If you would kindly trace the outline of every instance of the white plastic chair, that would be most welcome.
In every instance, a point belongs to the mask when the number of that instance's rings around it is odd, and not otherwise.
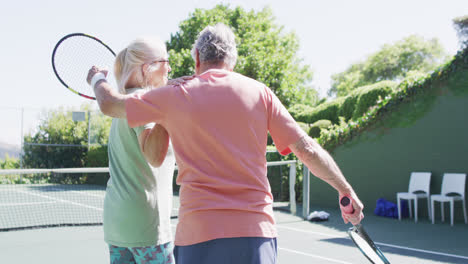
[[[434,202],[437,201],[441,203],[441,215],[442,223],[445,219],[444,214],[444,202],[450,202],[451,225],[453,226],[454,222],[454,201],[462,201],[462,205],[463,207],[465,224],[468,224],[467,218],[467,214],[465,200],[465,191],[466,173],[445,173],[443,177],[441,193],[436,195],[431,195],[432,213],[432,222],[434,225]]]
[[[408,205],[409,209],[410,217],[412,217],[411,201],[414,200],[415,221],[416,223],[418,219],[417,215],[418,209],[418,199],[423,199],[423,198],[427,199],[428,213],[429,220],[431,219],[430,202],[430,186],[431,172],[412,172],[410,178],[409,187],[408,192],[398,192],[397,195],[398,219],[401,220],[401,200],[408,200]]]

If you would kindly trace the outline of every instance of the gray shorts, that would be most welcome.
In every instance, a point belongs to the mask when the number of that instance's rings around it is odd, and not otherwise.
[[[277,259],[277,243],[276,238],[250,237],[242,237],[238,238],[225,238],[212,240],[188,246],[175,246],[174,253],[176,264],[217,264],[221,263],[226,264],[236,264],[240,263],[247,264],[275,264]]]

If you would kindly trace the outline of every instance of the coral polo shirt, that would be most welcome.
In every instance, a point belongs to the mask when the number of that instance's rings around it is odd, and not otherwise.
[[[125,101],[128,122],[131,127],[139,126],[151,122],[159,123],[166,128],[171,138],[179,170],[176,183],[180,185],[180,198],[179,221],[176,231],[175,244],[181,246],[194,244],[218,238],[245,237],[277,237],[273,212],[273,199],[267,176],[266,158],[267,132],[269,131],[279,152],[284,155],[290,153],[288,146],[306,135],[271,90],[263,84],[240,74],[225,70],[211,69],[179,86],[167,86],[152,90],[144,94],[135,95]]]

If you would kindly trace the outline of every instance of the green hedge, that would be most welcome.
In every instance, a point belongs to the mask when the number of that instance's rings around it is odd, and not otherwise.
[[[364,130],[370,127],[397,108],[406,103],[410,103],[416,96],[420,97],[428,94],[443,81],[447,81],[450,83],[449,88],[456,95],[468,93],[468,86],[464,85],[452,85],[451,80],[454,76],[458,83],[462,80],[468,81],[468,74],[465,73],[468,71],[468,48],[458,52],[454,57],[452,61],[442,65],[431,74],[423,76],[419,75],[410,76],[402,81],[391,93],[385,96],[380,96],[376,103],[360,116],[357,119],[339,124],[334,124],[331,128],[324,132],[318,140],[321,145],[330,152],[338,146],[343,144]],[[364,99],[370,101],[374,99]]]
[[[86,157],[85,163],[85,167],[108,167],[109,165],[108,154],[108,150],[107,145],[97,145],[95,146],[91,146],[88,151]]]
[[[319,120],[328,120],[335,124],[339,124],[340,120],[340,116],[344,117],[346,121],[358,118],[368,111],[369,107],[375,105],[379,97],[385,97],[393,91],[397,85],[397,83],[390,81],[383,81],[378,83],[358,88],[347,96],[338,98],[332,101],[326,102],[316,107],[312,107],[304,105],[296,105],[290,108],[289,111],[294,118],[298,121],[311,124],[316,122]]]
[[[338,98],[338,99],[318,105],[318,106],[313,108],[311,107],[308,108],[303,106],[295,106],[295,108],[290,109],[291,115],[298,121],[303,122],[311,124],[319,120],[329,120],[333,123],[337,123],[339,121],[338,116],[339,111],[343,101],[343,98]],[[292,110],[297,110],[299,107],[302,111],[301,112],[291,111]]]
[[[317,138],[320,137],[321,130],[326,129],[328,129],[331,125],[332,127],[332,122],[328,120],[319,120],[311,125],[309,130],[308,135],[313,138]]]
[[[309,133],[310,127],[310,125],[306,123],[302,122],[297,122],[298,124],[301,128],[301,129],[307,133]]]
[[[18,158],[10,157],[7,153],[5,156],[5,159],[0,159],[0,169],[19,169],[20,165],[20,161]]]
[[[356,102],[355,107],[352,114],[352,119],[356,119],[360,117],[369,110],[370,107],[375,105],[379,98],[384,98],[391,93],[397,85],[397,83],[390,81],[383,81],[378,83],[366,86],[360,88],[350,95],[351,96],[356,97]],[[351,115],[348,111],[347,115]],[[346,116],[345,114],[341,116]],[[348,118],[346,121],[350,119]]]
[[[296,104],[294,105],[288,109],[289,113],[293,116],[296,121],[308,123],[305,121],[307,114],[314,108],[308,105],[298,104]]]
[[[359,100],[358,91],[354,91],[356,92],[352,93],[348,96],[344,97],[344,100],[339,112],[339,116],[340,116],[344,117],[346,121],[347,121],[352,118],[355,111],[358,100]]]

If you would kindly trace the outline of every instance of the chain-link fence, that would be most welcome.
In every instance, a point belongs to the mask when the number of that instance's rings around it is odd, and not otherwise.
[[[75,109],[65,109],[64,107],[44,109],[21,107],[0,107],[0,121],[3,125],[4,130],[0,134],[0,159],[4,159],[7,155],[14,158],[22,158],[25,150],[34,148],[38,151],[57,149],[65,150],[69,151],[73,149],[87,149],[93,146],[100,145],[106,145],[108,137],[111,119],[103,115],[98,111],[86,106]]]

